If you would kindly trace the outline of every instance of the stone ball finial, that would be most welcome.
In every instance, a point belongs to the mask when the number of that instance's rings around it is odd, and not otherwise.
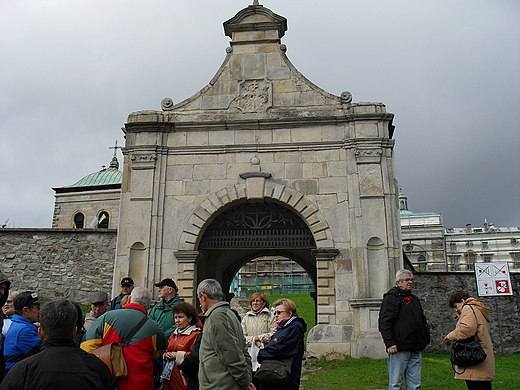
[[[253,157],[250,162],[252,166],[253,165],[260,165],[260,159],[257,157]]]
[[[161,107],[164,111],[171,110],[174,104],[173,100],[170,98],[164,98],[161,102]]]
[[[340,96],[342,101],[342,103],[351,103],[352,101],[352,94],[348,91],[343,91]]]

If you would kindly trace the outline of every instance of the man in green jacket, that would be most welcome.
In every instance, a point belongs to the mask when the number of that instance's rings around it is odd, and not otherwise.
[[[199,284],[197,290],[197,296],[206,317],[199,352],[199,385],[201,390],[252,390],[256,389],[252,383],[252,370],[250,357],[241,325],[236,316],[231,310],[228,302],[223,302],[224,294],[218,281],[211,279],[206,279]]]
[[[178,289],[174,281],[170,278],[166,278],[160,282],[155,284],[158,290],[160,300],[150,311],[148,315],[149,318],[155,320],[162,327],[166,340],[168,340],[171,334],[176,328],[171,310],[174,305],[183,301],[177,294]]]

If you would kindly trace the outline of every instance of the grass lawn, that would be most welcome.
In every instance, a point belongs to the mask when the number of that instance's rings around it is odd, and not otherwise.
[[[321,359],[311,363],[311,371],[303,372],[301,384],[305,390],[370,390],[387,388],[387,371],[386,360],[380,360],[367,358],[355,359],[346,356],[345,360],[328,361]],[[448,354],[432,353],[423,353],[422,389],[438,389],[462,390],[466,389],[465,381],[454,379]],[[505,390],[520,389],[519,371],[520,363],[520,354],[504,355],[495,355],[497,374],[496,379],[493,383],[493,390]]]

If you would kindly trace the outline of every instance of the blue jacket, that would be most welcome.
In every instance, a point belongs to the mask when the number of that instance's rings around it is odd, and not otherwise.
[[[12,318],[12,323],[6,335],[4,345],[4,358],[6,370],[10,369],[18,362],[39,352],[41,342],[37,330],[37,326],[32,323],[23,317],[15,314]]]
[[[302,363],[302,359],[304,352],[304,345],[303,341],[306,328],[306,324],[304,320],[298,317],[292,317],[279,329],[274,333],[271,339],[265,348],[260,350],[258,356],[258,360],[261,364],[263,360],[274,359],[286,359],[295,356],[291,366],[290,381],[289,385],[279,389],[288,390],[299,390]],[[259,390],[274,390],[278,389],[271,386],[268,388],[264,385],[260,383]]]

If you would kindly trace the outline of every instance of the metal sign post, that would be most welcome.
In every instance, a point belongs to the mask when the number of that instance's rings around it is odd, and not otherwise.
[[[490,296],[513,295],[511,281],[507,262],[497,262],[493,263],[474,263],[478,294],[480,296]],[[502,355],[504,355],[500,316],[498,309],[497,299],[495,297],[495,309],[497,317],[501,350]]]

